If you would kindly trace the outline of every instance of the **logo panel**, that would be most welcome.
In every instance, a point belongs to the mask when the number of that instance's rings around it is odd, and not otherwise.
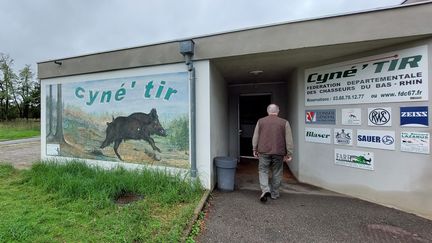
[[[403,127],[428,127],[428,106],[418,106],[414,107],[400,107],[400,125]]]
[[[360,147],[365,147],[381,149],[390,150],[395,150],[395,132],[393,131],[375,130],[363,130],[359,129],[358,131],[357,129],[357,146]]]
[[[391,114],[391,109],[390,107],[386,107],[384,108],[368,108],[368,125],[371,126],[390,126],[392,125]]]
[[[429,154],[430,152],[430,133],[424,132],[401,132],[401,151],[408,152],[416,153]]]
[[[342,109],[342,125],[361,125],[361,109],[359,108],[353,108],[349,109]]]
[[[335,124],[336,122],[336,110],[334,109],[324,109],[322,110],[306,110],[305,113],[305,123],[310,124]]]
[[[334,144],[341,145],[352,145],[353,131],[352,129],[341,129],[335,128],[334,131]]]
[[[305,130],[305,140],[306,142],[321,143],[330,144],[331,142],[331,129],[329,128],[316,128],[306,127]]]
[[[374,154],[371,152],[359,151],[340,149],[335,149],[335,164],[340,165],[356,168],[368,170],[374,170]]]

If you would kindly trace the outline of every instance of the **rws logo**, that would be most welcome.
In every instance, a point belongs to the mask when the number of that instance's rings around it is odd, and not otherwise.
[[[428,106],[417,106],[415,107],[401,107],[400,110],[400,122],[401,126],[405,126],[406,127],[410,126],[413,127],[428,127]]]
[[[371,126],[391,126],[391,108],[368,108],[368,125]]]

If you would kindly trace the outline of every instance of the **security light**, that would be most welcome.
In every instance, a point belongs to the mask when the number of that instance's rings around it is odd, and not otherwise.
[[[193,55],[194,53],[194,44],[193,40],[187,40],[185,41],[181,41],[180,44],[180,53],[183,55]]]

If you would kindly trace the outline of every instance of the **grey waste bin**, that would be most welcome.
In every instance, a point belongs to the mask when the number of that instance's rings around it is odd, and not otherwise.
[[[215,164],[217,169],[217,177],[218,189],[222,190],[223,191],[233,191],[234,189],[235,174],[237,165],[237,159],[232,157],[217,157],[213,160],[215,160]]]

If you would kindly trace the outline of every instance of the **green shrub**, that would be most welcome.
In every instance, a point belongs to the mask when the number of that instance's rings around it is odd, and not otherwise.
[[[187,116],[183,116],[170,122],[169,126],[169,139],[170,143],[180,150],[188,150],[189,146],[189,120]]]

